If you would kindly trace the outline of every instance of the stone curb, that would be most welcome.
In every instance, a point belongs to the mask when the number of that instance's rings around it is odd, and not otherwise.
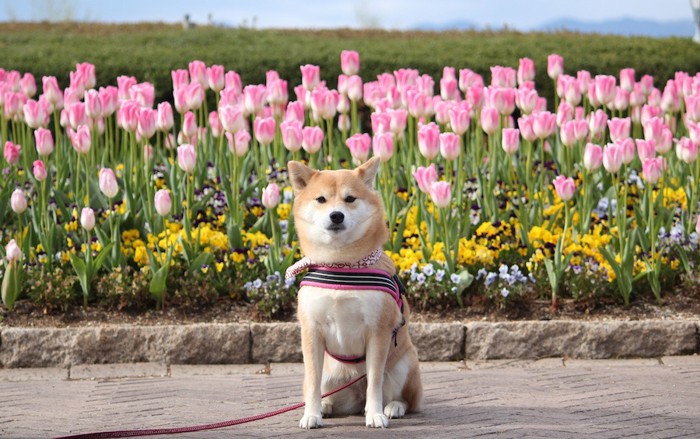
[[[302,361],[300,346],[300,329],[297,323],[231,323],[151,326],[111,325],[96,327],[52,328],[0,328],[0,368],[61,367],[92,364],[146,363],[173,364],[254,364]],[[498,360],[502,359],[519,360],[559,357],[584,360],[616,358],[652,358],[700,353],[700,320],[596,321],[598,322],[556,321],[437,323],[413,323],[410,327],[411,337],[418,350],[420,361]]]

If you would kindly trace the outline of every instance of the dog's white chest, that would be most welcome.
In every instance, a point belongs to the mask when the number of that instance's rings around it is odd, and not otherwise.
[[[337,354],[344,355],[364,353],[368,331],[376,328],[381,317],[387,294],[381,291],[363,290],[334,290],[310,286],[303,286],[299,292],[299,306],[305,316],[323,336],[326,342],[327,348]]]

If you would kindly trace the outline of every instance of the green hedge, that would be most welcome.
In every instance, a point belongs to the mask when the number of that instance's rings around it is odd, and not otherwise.
[[[185,31],[180,26],[155,23],[124,25],[86,24],[25,24],[7,23],[0,25],[0,68],[31,72],[36,76],[39,87],[42,75],[56,75],[62,87],[68,84],[68,72],[79,62],[87,61],[96,64],[99,84],[115,83],[118,75],[134,75],[141,81],[150,81],[156,85],[157,100],[168,99],[172,90],[170,70],[187,67],[189,61],[199,59],[208,64],[222,64],[228,70],[237,70],[245,83],[264,83],[266,70],[275,69],[294,86],[300,82],[299,64],[320,64],[323,78],[333,87],[340,72],[339,53],[344,49],[356,49],[361,55],[361,74],[366,81],[380,73],[410,66],[439,79],[443,66],[470,68],[488,78],[492,64],[517,67],[519,57],[531,57],[537,66],[537,88],[543,96],[551,96],[552,84],[546,74],[547,54],[558,53],[564,57],[566,72],[572,74],[583,68],[594,74],[616,74],[624,67],[635,67],[639,78],[642,74],[654,75],[659,88],[680,69],[694,74],[700,66],[700,48],[689,39],[673,38],[664,39],[559,33],[553,34],[508,32],[395,32],[372,30],[357,31],[345,29],[319,31],[227,29],[211,27],[199,27]]]

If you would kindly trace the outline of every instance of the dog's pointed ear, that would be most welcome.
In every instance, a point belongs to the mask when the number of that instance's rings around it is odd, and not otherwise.
[[[295,193],[302,191],[308,184],[312,176],[315,175],[318,171],[312,169],[300,162],[294,161],[289,161],[287,167],[290,180]]]
[[[375,156],[370,159],[355,170],[364,183],[370,188],[374,188],[374,180],[379,168],[381,162],[380,158]]]

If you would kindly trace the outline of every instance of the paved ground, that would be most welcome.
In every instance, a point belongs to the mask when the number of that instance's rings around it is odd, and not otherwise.
[[[469,437],[502,438],[695,438],[700,437],[700,356],[640,360],[565,361],[561,359],[474,363],[424,363],[422,367],[426,398],[424,411],[392,422],[385,432],[366,429],[360,416],[327,419],[325,428],[308,432],[296,428],[302,411],[298,410],[252,424],[211,431],[175,436],[193,438],[250,437],[338,437],[465,438]],[[170,427],[223,421],[268,411],[298,402],[301,394],[301,366],[297,364],[272,364],[270,375],[256,374],[260,366],[162,366],[148,364],[81,366],[69,369],[0,369],[0,438],[43,438],[74,433],[133,428]]]

